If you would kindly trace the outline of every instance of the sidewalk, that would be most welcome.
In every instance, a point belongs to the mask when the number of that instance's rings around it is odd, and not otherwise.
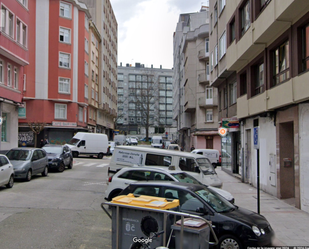
[[[309,214],[294,207],[277,198],[262,191],[260,191],[260,214],[264,216],[268,220],[275,232],[275,238],[273,246],[309,246],[309,234],[308,229],[309,225]],[[216,171],[223,184],[222,189],[229,191],[234,196],[236,205],[257,212],[257,189],[249,184],[243,183],[238,178],[228,174],[220,169],[222,168],[217,166]]]

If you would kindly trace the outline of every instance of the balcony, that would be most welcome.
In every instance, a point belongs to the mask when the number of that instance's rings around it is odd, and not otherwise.
[[[198,58],[199,60],[208,61],[209,59],[209,52],[206,52],[205,49],[203,49],[199,51],[198,54]]]
[[[210,74],[202,73],[198,75],[198,81],[199,83],[204,85],[209,84],[209,75]]]
[[[199,107],[203,108],[207,108],[214,107],[218,106],[218,99],[216,95],[214,98],[210,99],[206,99],[205,97],[201,97],[198,99],[198,103]]]

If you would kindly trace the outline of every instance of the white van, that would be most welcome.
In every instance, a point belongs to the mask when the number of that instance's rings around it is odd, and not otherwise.
[[[126,141],[126,136],[121,134],[117,135],[114,136],[114,141],[117,147],[118,144],[119,145],[125,145]]]
[[[204,156],[192,153],[173,150],[165,150],[153,148],[143,147],[117,146],[115,149],[109,165],[108,172],[109,176],[115,173],[119,170],[124,167],[143,166],[149,166],[163,168],[175,168],[175,170],[180,170],[185,171],[200,181],[204,184],[212,186],[222,188],[222,181],[218,177],[216,172],[214,168],[208,159]]]
[[[214,149],[196,149],[190,152],[193,153],[203,155],[209,159],[212,164],[215,168],[219,165],[219,159],[220,155],[218,150]]]
[[[153,136],[152,138],[151,147],[156,148],[163,148],[163,140],[162,136]]]
[[[98,159],[102,159],[104,155],[108,155],[108,139],[106,134],[98,133],[92,133],[78,132],[71,140],[67,145],[69,146],[72,152],[73,156],[73,157],[77,157],[80,155],[92,155],[90,156],[97,155]]]

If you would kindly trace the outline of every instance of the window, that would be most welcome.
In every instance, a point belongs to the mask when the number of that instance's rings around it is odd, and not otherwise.
[[[210,65],[211,71],[213,71],[213,67],[214,63],[213,65],[214,59],[213,52],[211,52],[211,56]]]
[[[85,84],[84,90],[85,92],[85,96],[84,96],[87,100],[88,98],[88,85]]]
[[[3,62],[4,61],[0,60],[0,84],[3,83]]]
[[[206,38],[205,41],[205,53],[209,53],[209,38]]]
[[[247,94],[247,75],[248,74],[244,73],[240,75],[240,96],[245,95],[243,94]]]
[[[309,24],[307,24],[302,30],[302,36],[301,40],[302,44],[302,72],[308,70],[309,68]]]
[[[13,38],[14,24],[14,18],[13,14],[9,12],[9,30],[8,34]]]
[[[214,27],[216,24],[218,19],[218,15],[217,4],[215,4],[214,9]]]
[[[206,102],[208,100],[212,100],[213,98],[213,88],[207,87],[206,88]]]
[[[17,18],[16,25],[16,40],[17,42],[25,47],[27,47],[27,26],[18,19]]]
[[[230,98],[230,105],[232,105],[236,103],[237,99],[237,82],[233,82],[235,83],[229,84]]]
[[[95,93],[93,88],[92,90],[92,94],[91,95],[93,100],[95,97]]]
[[[218,63],[218,45],[216,45],[214,49],[214,65],[215,67]]]
[[[3,6],[2,5],[1,12],[1,28],[3,32],[4,32],[13,38],[14,24],[14,16],[8,9]]]
[[[170,156],[166,156],[162,155],[154,154],[147,153],[145,161],[145,165],[148,166],[159,166],[157,165],[163,166],[167,166],[167,167],[171,165],[172,157]]]
[[[85,72],[85,76],[86,74],[88,77],[89,71],[89,65],[87,61],[85,61],[84,68]]]
[[[255,95],[259,94],[263,92],[264,80],[264,64],[262,63],[258,65],[256,65],[254,70],[255,76],[255,91],[254,95]]]
[[[206,122],[213,122],[213,110],[211,109],[206,109]]]
[[[16,68],[14,68],[14,88],[17,89],[18,89],[18,69]]]
[[[273,53],[273,85],[276,85],[290,78],[289,71],[289,41],[286,41],[286,42],[279,46]]]
[[[65,68],[70,68],[70,54],[68,54],[60,52],[59,55],[59,66]]]
[[[87,54],[89,51],[89,43],[86,37],[85,40],[85,50]]]
[[[55,104],[55,119],[67,119],[67,105],[65,104]]]
[[[19,2],[27,8],[28,6],[28,0],[18,0]]]
[[[62,42],[66,43],[70,43],[71,41],[71,30],[69,29],[64,28],[60,27],[59,36],[59,40]]]
[[[9,63],[7,66],[7,85],[10,86],[12,85],[12,75],[11,66]]]
[[[85,14],[85,26],[86,30],[89,30],[89,21],[87,16]]]
[[[226,4],[226,0],[219,0],[219,15],[220,15],[224,8]]]
[[[225,55],[226,51],[226,33],[225,30],[220,38],[219,43],[219,59],[220,59]]]
[[[244,34],[249,28],[251,24],[250,9],[250,1],[248,0],[245,4],[243,8],[241,10],[241,36],[245,35]]]
[[[63,2],[60,2],[60,16],[62,17],[71,18],[71,5]]]
[[[231,43],[235,40],[236,36],[235,33],[236,35],[235,30],[235,19],[233,19],[229,25],[230,29],[230,43]]]
[[[268,4],[271,0],[260,0],[260,11],[264,9]]]
[[[79,107],[79,109],[78,118],[79,122],[83,122],[83,107]]]
[[[224,104],[224,109],[226,109],[228,105],[228,97],[227,88],[224,88],[224,93],[223,91],[224,97],[223,102],[224,100],[223,106]]]
[[[7,130],[9,126],[8,125],[8,114],[3,112],[2,113],[2,119],[1,134],[1,141],[3,142],[7,142],[8,140],[8,135],[7,137],[8,131],[9,130]]]
[[[70,92],[70,79],[66,78],[59,78],[59,83],[58,92],[60,93],[64,93],[69,94]]]

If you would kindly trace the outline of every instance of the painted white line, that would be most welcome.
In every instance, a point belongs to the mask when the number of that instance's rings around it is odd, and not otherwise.
[[[106,185],[106,183],[104,182],[91,182],[93,183],[89,182],[84,182],[83,184],[84,186],[95,185]]]
[[[90,163],[86,164],[81,165],[87,167],[88,167],[96,165],[98,163]]]
[[[105,167],[109,165],[110,164],[103,164],[96,166],[97,167]]]

